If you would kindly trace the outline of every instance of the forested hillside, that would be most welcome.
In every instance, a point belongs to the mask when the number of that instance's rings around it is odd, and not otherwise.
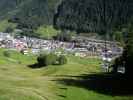
[[[60,0],[0,0],[0,20],[7,19],[11,21],[12,22],[18,23],[18,27],[35,28],[43,24],[52,24],[53,20],[53,16],[59,1]]]
[[[58,10],[59,11],[55,14],[55,18],[54,23],[56,28],[65,29],[69,29],[78,31],[97,32],[102,32],[106,30],[111,31],[115,28],[125,25],[129,22],[131,22],[131,18],[133,13],[133,1],[131,0],[65,0],[59,5]]]
[[[12,15],[16,8],[16,0],[0,0],[0,20],[1,20],[8,17]]]

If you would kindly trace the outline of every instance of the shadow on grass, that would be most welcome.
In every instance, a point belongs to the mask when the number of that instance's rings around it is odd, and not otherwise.
[[[68,96],[62,95],[56,95],[63,98],[66,98]]]
[[[36,69],[46,67],[48,67],[48,65],[46,66],[47,65],[43,65],[36,63],[34,64],[28,65],[29,68]],[[55,66],[59,66],[59,64],[52,64]]]
[[[40,65],[37,63],[33,64],[27,66],[30,68],[37,69],[38,68],[47,67],[45,66]]]
[[[35,69],[44,67],[48,67],[48,65],[41,64],[35,63],[36,64],[26,65],[30,68]],[[61,66],[63,64],[53,63],[55,64],[51,64],[49,65],[57,66]]]
[[[133,95],[133,82],[129,79],[125,78],[124,76],[119,74],[115,75],[114,75],[110,73],[101,73],[97,74],[93,74],[85,75],[86,74],[79,76],[62,76],[62,78],[57,80],[53,80],[59,82],[60,84],[64,84],[69,86],[73,86],[83,88],[94,91],[98,93],[114,96],[120,96],[129,95]]]

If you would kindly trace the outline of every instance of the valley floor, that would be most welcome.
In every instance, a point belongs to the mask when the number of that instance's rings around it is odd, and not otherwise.
[[[6,57],[2,56],[2,51],[0,51],[0,100],[133,100],[133,96],[128,95],[122,96],[118,94],[114,95],[116,94],[110,95],[113,93],[107,93],[101,90],[102,91],[100,91],[96,89],[98,87],[92,88],[91,87],[93,86],[93,82],[91,85],[88,81],[94,77],[93,75],[100,73],[100,63],[101,61],[97,59],[86,59],[70,56],[68,58],[69,61],[68,64],[61,66],[50,66],[42,68],[36,69],[29,68],[28,65],[35,63],[35,58],[31,56],[24,56],[20,54],[15,55],[15,54],[9,58],[10,57]]]

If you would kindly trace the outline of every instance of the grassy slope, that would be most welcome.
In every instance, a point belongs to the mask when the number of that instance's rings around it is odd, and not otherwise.
[[[39,34],[41,38],[51,39],[52,37],[57,35],[57,34],[60,32],[56,30],[52,27],[54,26],[42,26],[40,27],[34,32]]]
[[[49,25],[45,26],[47,25],[43,25],[41,26],[36,30],[34,32],[40,35],[41,38],[48,39],[52,39],[54,35],[55,37],[56,35],[61,33],[62,34],[61,30],[57,30],[51,25]],[[76,33],[72,31],[68,33],[72,35],[70,36],[75,36],[76,34]]]
[[[97,93],[93,91],[89,91],[83,88],[79,88],[74,86],[67,86],[62,84],[58,84],[55,80],[62,79],[60,78],[65,78],[65,75],[73,75],[73,76],[77,75],[86,74],[94,72],[99,72],[99,65],[100,61],[95,59],[83,59],[76,57],[71,56],[67,58],[69,58],[69,62],[67,65],[59,66],[51,66],[44,68],[36,69],[32,69],[26,66],[35,62],[35,57],[31,56],[25,56],[13,51],[10,57],[4,57],[3,55],[4,49],[0,49],[0,80],[1,78],[0,85],[0,100],[128,100],[133,98],[131,97],[117,97],[119,96],[113,97]],[[67,90],[63,89],[60,88],[67,88]],[[21,64],[17,63],[21,61]]]
[[[6,20],[2,20],[1,22],[0,20],[0,32],[3,32],[9,27],[13,29],[16,27],[16,24],[12,23],[10,23]]]

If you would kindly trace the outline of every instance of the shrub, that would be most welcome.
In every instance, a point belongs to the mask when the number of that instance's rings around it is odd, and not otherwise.
[[[45,60],[47,55],[42,54],[38,56],[37,59],[38,65],[41,66],[45,65]]]
[[[63,65],[67,63],[67,58],[63,55],[59,56],[59,57],[56,55],[52,53],[48,54],[42,54],[37,57],[37,63],[38,67],[46,66],[50,65],[54,65],[58,64],[59,65]]]
[[[52,65],[56,64],[57,60],[57,56],[55,54],[51,53],[52,54],[48,54],[46,57],[45,61],[45,65]]]
[[[57,56],[55,54],[49,53],[51,54],[44,54],[40,55],[37,59],[39,67],[40,66],[45,66],[52,65],[56,64],[57,60]]]
[[[64,57],[63,55],[58,58],[59,65],[63,65],[67,63],[67,59],[65,55]]]
[[[11,52],[9,51],[4,51],[3,54],[5,57],[10,57],[11,56]]]

